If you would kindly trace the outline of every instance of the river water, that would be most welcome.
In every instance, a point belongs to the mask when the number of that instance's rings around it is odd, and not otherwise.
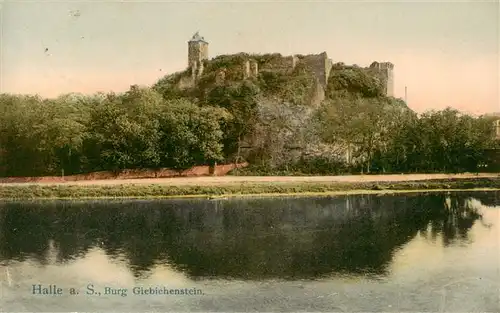
[[[388,195],[367,195],[303,198],[263,198],[219,200],[101,201],[0,202],[0,312],[75,312],[79,311],[176,312],[209,311],[236,312],[258,311],[397,312],[500,312],[500,192],[462,192],[458,193],[419,193]]]

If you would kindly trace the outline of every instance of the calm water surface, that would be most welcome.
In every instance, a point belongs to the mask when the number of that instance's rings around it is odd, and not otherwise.
[[[213,311],[236,312],[248,311],[427,312],[500,312],[500,192],[476,192],[472,193],[439,193],[302,198],[207,200],[40,202],[18,202],[0,203],[0,311],[15,312],[135,311]],[[173,294],[143,294],[149,290]],[[37,294],[44,291],[55,293],[59,287],[62,294]]]

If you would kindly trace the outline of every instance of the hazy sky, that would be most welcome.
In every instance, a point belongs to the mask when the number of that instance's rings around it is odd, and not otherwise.
[[[395,95],[404,98],[405,85],[408,87],[408,104],[415,110],[442,109],[449,106],[472,113],[499,111],[499,1],[487,2],[474,1],[466,2],[380,1],[375,2],[307,1],[207,1],[185,2],[150,1],[121,2],[109,1],[27,1],[3,0],[1,23],[2,36],[1,75],[3,92],[22,93],[35,93],[50,97],[69,92],[123,91],[133,84],[152,84],[163,75],[184,69],[187,64],[187,41],[197,29],[208,40],[210,58],[220,54],[241,52],[260,53],[278,52],[285,55],[327,52],[334,62],[367,66],[373,61],[389,61],[395,64]]]

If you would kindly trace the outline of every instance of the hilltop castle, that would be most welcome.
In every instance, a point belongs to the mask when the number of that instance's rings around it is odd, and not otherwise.
[[[290,73],[300,62],[306,64],[312,71],[315,75],[316,81],[315,102],[321,102],[325,97],[325,92],[331,70],[333,66],[333,62],[328,57],[326,51],[319,54],[301,56],[295,55],[283,57],[276,61],[266,64],[260,69],[256,60],[250,58],[242,64],[242,70],[245,78],[256,77],[261,70]],[[204,61],[208,59],[208,43],[197,31],[188,42],[188,66],[191,70],[190,82],[185,81],[184,85],[190,85],[195,84],[197,79],[203,74],[204,66]],[[379,62],[373,62],[368,69],[379,77],[384,84],[385,96],[394,96],[394,80],[393,73],[394,65],[389,62],[377,63]]]

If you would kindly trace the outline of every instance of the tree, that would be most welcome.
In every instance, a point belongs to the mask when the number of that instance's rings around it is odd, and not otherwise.
[[[88,132],[85,144],[86,152],[91,167],[109,170],[118,170],[128,168],[155,167],[160,164],[160,153],[158,149],[158,142],[160,138],[158,112],[162,107],[163,100],[160,94],[148,88],[140,88],[133,85],[128,92],[122,95],[109,94],[103,101],[97,104],[91,109],[90,120],[87,128]]]
[[[224,135],[221,126],[231,120],[231,115],[224,109],[206,106],[200,107],[186,100],[174,100],[167,102],[159,116],[161,137],[159,142],[161,164],[167,167],[178,168],[188,168],[194,165],[201,164],[206,164],[224,159],[222,140]]]
[[[234,155],[238,158],[240,154],[240,149],[243,138],[251,133],[254,129],[257,117],[257,104],[260,100],[257,96],[259,93],[259,88],[249,80],[237,83],[231,83],[215,87],[209,92],[206,105],[223,108],[231,114],[232,118],[225,123],[224,128],[224,137],[223,141],[224,147],[224,153],[230,160]]]

